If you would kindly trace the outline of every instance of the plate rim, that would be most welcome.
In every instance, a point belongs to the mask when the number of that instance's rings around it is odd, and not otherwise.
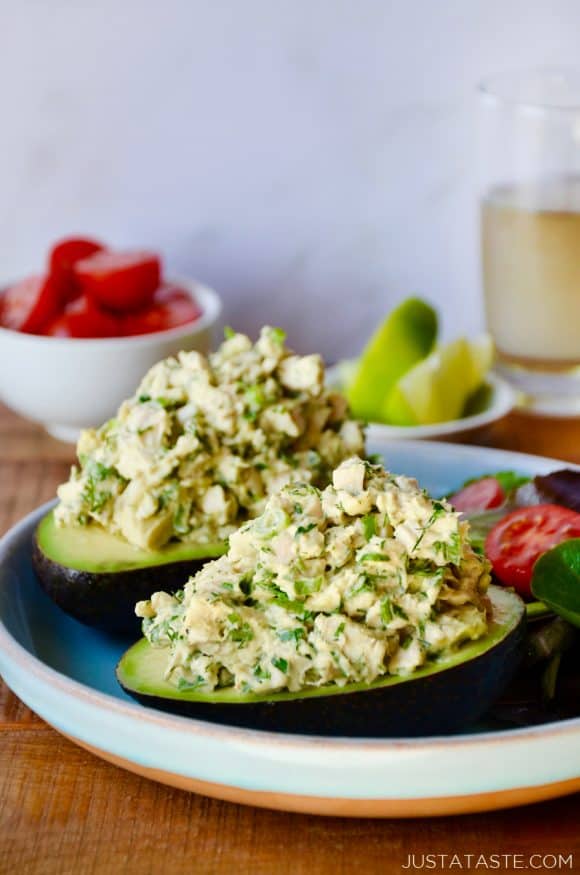
[[[508,738],[530,738],[554,733],[561,735],[580,729],[580,717],[547,723],[536,726],[452,736],[424,736],[417,738],[390,737],[386,738],[364,737],[359,738],[339,737],[285,733],[224,725],[178,715],[166,714],[136,703],[121,700],[107,693],[95,690],[44,663],[40,658],[32,654],[11,635],[0,616],[0,668],[3,655],[11,656],[20,668],[31,672],[40,680],[49,680],[65,694],[83,698],[97,705],[101,704],[129,717],[137,716],[154,725],[181,728],[198,736],[211,727],[212,734],[258,743],[272,743],[301,748],[322,745],[336,750],[371,746],[374,750],[382,748],[403,747],[419,750],[425,747],[465,747],[475,742],[498,741]],[[479,452],[496,454],[528,464],[537,463],[542,467],[562,464],[562,460],[517,452],[473,445],[449,444],[435,442],[402,440],[398,441],[385,441],[384,451],[388,461],[388,448],[439,454],[447,449],[455,455],[473,456]],[[24,531],[33,525],[56,503],[54,499],[37,507],[9,529],[0,540],[0,565],[2,565],[14,542],[18,541]]]
[[[577,790],[580,780],[580,718],[521,728],[453,736],[431,736],[419,738],[357,738],[299,735],[233,727],[161,712],[104,692],[53,668],[25,648],[9,631],[0,617],[0,669],[16,694],[57,730],[104,759],[172,786],[240,803],[320,815],[390,817],[429,816],[473,812],[537,801]],[[562,460],[482,447],[431,442],[374,440],[389,464],[389,450],[397,449],[404,457],[418,453],[422,467],[438,458],[442,468],[459,455],[473,459],[479,454],[482,465],[510,465],[541,473],[563,464]],[[16,523],[0,541],[0,564],[23,546],[23,539],[29,539],[35,522],[54,502],[47,502]]]

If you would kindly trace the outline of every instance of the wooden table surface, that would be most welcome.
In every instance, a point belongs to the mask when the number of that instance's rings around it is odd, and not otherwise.
[[[500,871],[521,867],[530,853],[575,855],[572,867],[568,861],[565,870],[580,872],[580,794],[551,802],[497,813],[430,820],[379,821],[316,818],[249,808],[193,795],[156,784],[109,765],[67,741],[24,706],[0,681],[0,873],[50,873],[82,875],[89,873],[193,873],[251,873],[255,875],[317,875],[321,873],[399,873],[407,863],[407,854],[415,853],[418,865],[422,855],[488,854],[489,868],[494,868],[491,855],[523,855],[498,860]],[[71,448],[51,440],[40,429],[21,420],[0,406],[0,533],[40,503],[53,497],[56,484],[65,479],[72,459]],[[480,438],[480,442],[558,457],[580,462],[580,422],[539,421],[513,415]],[[451,859],[434,858],[438,869],[450,868]],[[462,856],[463,868],[468,868],[469,860]]]

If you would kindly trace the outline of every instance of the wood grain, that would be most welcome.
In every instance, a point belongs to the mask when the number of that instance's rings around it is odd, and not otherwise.
[[[507,854],[558,853],[575,855],[573,871],[580,871],[580,795],[507,812],[434,820],[382,821],[315,818],[260,810],[211,800],[161,786],[107,764],[62,738],[29,710],[0,681],[0,874],[87,875],[106,873],[187,873],[193,875],[232,873],[259,875],[348,875],[355,873],[402,873],[408,854]],[[23,422],[0,406],[0,533],[41,502],[53,497],[55,486],[64,479],[72,459],[71,448],[51,440],[39,428]],[[580,461],[580,422],[548,422],[512,416],[479,439],[483,443]]]

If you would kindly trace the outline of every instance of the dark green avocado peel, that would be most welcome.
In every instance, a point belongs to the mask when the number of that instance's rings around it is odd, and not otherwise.
[[[119,683],[126,692],[144,705],[212,722],[256,729],[293,733],[366,737],[405,737],[447,734],[459,731],[477,720],[500,695],[515,673],[523,652],[525,629],[525,610],[522,600],[512,591],[492,586],[489,595],[493,611],[488,634],[480,640],[466,643],[446,657],[430,663],[408,676],[386,676],[371,685],[353,684],[342,687],[332,685],[295,692],[282,692],[264,697],[254,694],[241,694],[228,687],[205,693],[201,689],[180,691],[163,677],[168,654],[167,649],[153,648],[144,637],[130,648],[120,660],[116,672]]]
[[[156,590],[175,591],[207,561],[223,554],[227,549],[227,543],[201,544],[174,542],[157,551],[141,550],[94,524],[82,527],[57,527],[52,510],[41,521],[35,533],[32,553],[33,565],[41,585],[50,598],[66,612],[82,622],[112,632],[139,632],[139,622],[134,613],[136,601],[150,598]]]

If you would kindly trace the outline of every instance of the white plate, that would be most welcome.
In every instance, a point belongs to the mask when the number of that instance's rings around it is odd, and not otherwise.
[[[233,801],[293,811],[352,816],[423,816],[492,809],[541,800],[580,789],[580,718],[527,729],[473,732],[455,736],[417,739],[338,739],[251,731],[168,715],[134,704],[117,686],[114,675],[115,663],[128,644],[84,627],[58,610],[41,591],[31,568],[30,547],[34,526],[46,510],[45,505],[13,528],[0,543],[0,671],[15,693],[58,730],[105,759],[165,783]],[[382,452],[390,469],[414,475],[435,494],[447,493],[468,477],[496,470],[514,469],[529,474],[546,473],[562,464],[552,460],[488,449],[434,443],[373,441],[368,449]]]

